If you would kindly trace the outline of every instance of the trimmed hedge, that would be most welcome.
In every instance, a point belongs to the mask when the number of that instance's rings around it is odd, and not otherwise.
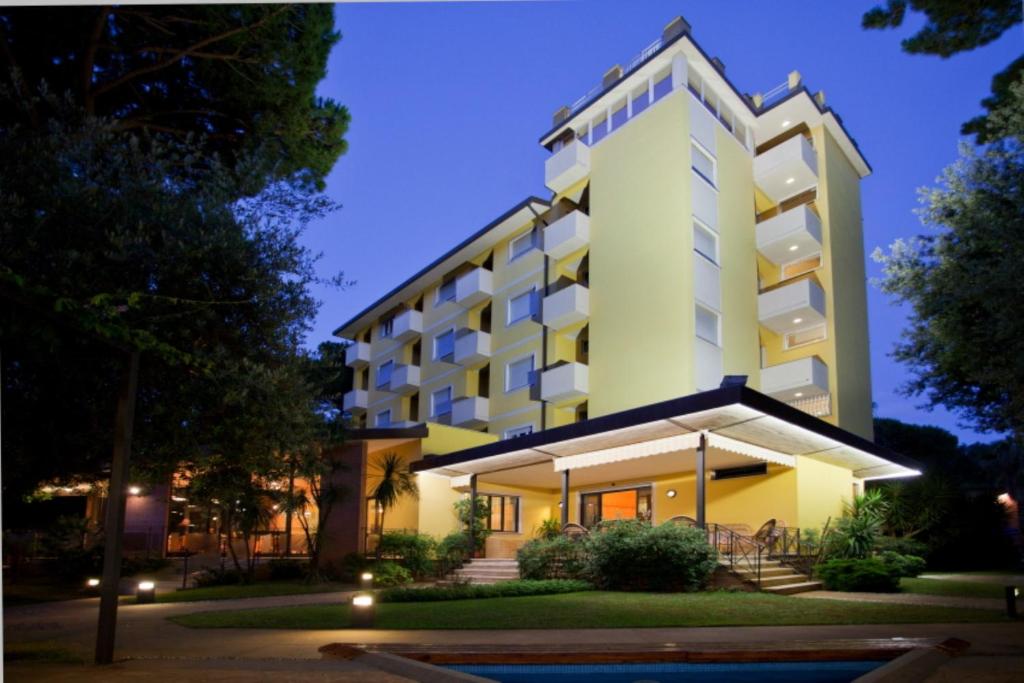
[[[924,571],[926,567],[926,563],[924,559],[917,556],[890,551],[879,553],[877,557],[888,569],[898,577],[905,577],[912,578],[916,577]]]
[[[839,559],[826,561],[818,567],[817,572],[827,589],[846,592],[898,592],[900,576],[878,558],[866,558],[864,559]]]
[[[537,580],[554,579],[582,579],[585,567],[585,548],[583,542],[560,536],[556,538],[531,540],[519,549],[517,553],[520,574],[525,579]]]
[[[704,530],[675,524],[663,524],[657,527],[638,520],[626,520],[606,523],[600,531],[590,534],[586,540],[586,565],[585,576],[599,588],[629,591],[699,591],[706,587],[717,564],[716,552],[708,543]]]
[[[378,552],[384,557],[401,560],[402,565],[415,577],[422,577],[430,573],[433,569],[433,558],[437,545],[433,538],[424,534],[391,531],[383,534],[378,542]]]
[[[428,602],[471,599],[481,599],[503,597],[515,597],[556,594],[593,590],[593,586],[585,581],[573,580],[513,580],[491,584],[464,584],[449,586],[440,586],[420,588],[392,588],[378,592],[377,598],[378,602]]]
[[[413,576],[406,568],[396,563],[389,561],[383,561],[374,564],[368,568],[373,574],[373,582],[375,586],[384,587],[388,587],[399,586],[413,582]]]

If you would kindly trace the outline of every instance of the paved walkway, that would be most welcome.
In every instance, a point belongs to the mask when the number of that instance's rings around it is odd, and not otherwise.
[[[813,599],[825,599],[856,602],[871,602],[908,605],[933,606],[939,606],[1000,611],[1005,611],[1005,601],[1000,599],[929,595],[906,593],[889,593],[845,592],[818,590],[793,595],[793,597]]]
[[[982,583],[989,583],[1004,586],[1014,585],[1015,586],[1024,586],[1024,574],[987,574],[957,573],[927,574],[921,574],[918,578],[938,580],[960,581]]]

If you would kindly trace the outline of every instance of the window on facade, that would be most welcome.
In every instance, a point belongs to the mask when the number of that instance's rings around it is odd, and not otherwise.
[[[652,497],[651,487],[639,487],[635,488],[582,494],[580,498],[581,504],[580,518],[583,525],[590,528],[605,520],[618,520],[631,519],[650,520],[652,509],[651,501]]]
[[[486,527],[491,531],[517,533],[519,529],[519,496],[493,495],[484,494],[490,513]]]
[[[384,319],[380,322],[379,330],[381,338],[389,338],[393,335],[394,320],[394,316],[390,316]]]
[[[435,417],[451,413],[452,403],[452,388],[451,386],[435,391],[431,395],[431,414]]]
[[[455,333],[454,329],[450,329],[434,338],[434,360],[444,359],[453,355],[455,343]]]
[[[719,315],[715,312],[698,304],[696,307],[696,336],[715,345],[719,345]]]
[[[506,367],[506,391],[513,391],[527,386],[531,383],[531,379],[534,368],[534,357],[532,355],[509,363]]]
[[[649,104],[649,88],[646,82],[643,85],[632,93],[632,115],[635,116],[645,110]]]
[[[628,109],[625,101],[622,101],[613,112],[611,118],[611,124],[612,130],[616,130],[628,121]]]
[[[656,76],[653,89],[653,101],[656,102],[672,91],[672,81],[671,68],[667,68]]]
[[[826,329],[825,325],[821,325],[787,334],[784,339],[784,345],[787,349],[817,342],[824,340],[826,336]]]
[[[533,433],[533,424],[506,429],[503,434],[503,439],[510,439],[528,435]]]
[[[706,152],[703,148],[691,141],[691,163],[694,170],[712,185],[715,186],[715,162],[712,156]]]
[[[694,247],[695,251],[714,263],[718,264],[718,242],[716,234],[698,221],[694,221],[693,225],[694,241]]]
[[[607,117],[602,115],[599,119],[593,122],[591,130],[591,145],[594,145],[607,135]]]
[[[537,245],[537,236],[536,231],[531,230],[522,234],[510,241],[509,246],[509,262],[513,261],[533,250]]]
[[[379,388],[387,386],[390,382],[394,367],[394,360],[390,360],[378,366],[377,373],[377,379],[376,386]]]
[[[388,427],[391,423],[391,409],[378,412],[375,419],[375,426],[380,427]]]
[[[507,324],[511,325],[519,321],[529,318],[533,313],[534,308],[535,292],[534,288],[509,299],[508,304],[508,309]]]
[[[454,300],[456,296],[456,283],[454,278],[443,283],[438,287],[435,300],[436,304]]]
[[[789,279],[816,269],[821,266],[821,253],[806,258],[783,265],[781,270],[782,280]]]

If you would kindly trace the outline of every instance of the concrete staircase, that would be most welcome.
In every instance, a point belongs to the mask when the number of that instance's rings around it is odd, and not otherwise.
[[[760,590],[764,592],[782,595],[788,595],[821,589],[823,584],[819,581],[811,581],[808,576],[797,571],[777,560],[771,560],[763,559],[761,563],[761,573]],[[757,571],[743,569],[739,567],[730,568],[727,560],[720,560],[720,563],[741,579],[748,582],[757,584]]]
[[[477,558],[471,560],[453,573],[451,578],[457,581],[478,584],[491,584],[503,581],[519,579],[519,569],[517,560],[513,558]]]

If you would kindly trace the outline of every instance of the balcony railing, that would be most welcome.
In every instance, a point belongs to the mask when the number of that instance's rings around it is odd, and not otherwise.
[[[451,419],[451,424],[455,426],[470,429],[486,426],[489,419],[489,400],[483,397],[476,396],[456,399],[452,404]]]
[[[818,183],[818,172],[816,152],[806,137],[798,134],[756,156],[754,160],[754,179],[759,188],[769,197],[776,202],[806,190]]]
[[[368,391],[360,389],[353,389],[343,395],[343,411],[355,414],[365,412],[368,406]]]
[[[400,313],[394,318],[393,325],[392,338],[398,341],[406,341],[414,338],[422,333],[423,328],[422,313],[411,308]]]
[[[392,373],[389,384],[390,391],[402,395],[412,394],[420,388],[420,367],[416,365],[403,365],[396,365]]]
[[[556,404],[568,404],[582,402],[588,396],[589,388],[589,369],[586,364],[575,362],[567,362],[549,368],[543,371],[540,378],[540,396],[541,400]]]
[[[557,260],[561,259],[587,246],[590,240],[590,220],[588,215],[578,210],[574,210],[547,226],[543,232],[543,250],[550,257]]]
[[[545,161],[545,183],[547,187],[557,194],[562,192],[587,177],[590,172],[590,148],[580,140],[574,140],[560,150],[555,153]]]
[[[824,362],[816,356],[811,356],[761,369],[761,392],[785,402],[791,402],[828,394],[829,390],[828,369]]]

